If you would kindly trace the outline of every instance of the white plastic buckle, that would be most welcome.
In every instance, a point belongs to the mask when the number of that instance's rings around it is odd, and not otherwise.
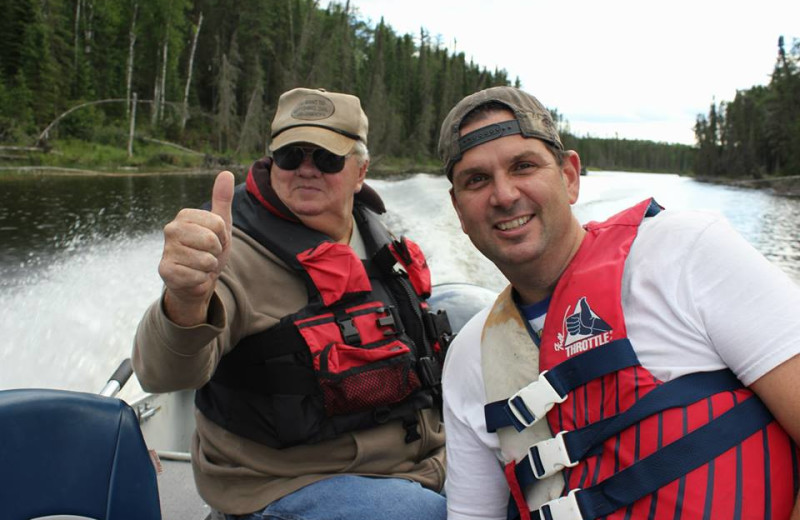
[[[570,459],[564,439],[565,432],[562,431],[553,438],[538,442],[529,448],[529,460],[532,471],[534,475],[537,479],[542,479],[553,475],[568,467],[573,467],[577,465],[578,461],[573,462]],[[534,452],[536,452],[544,470],[540,475],[534,460]]]
[[[552,386],[545,376],[548,371],[542,371],[538,379],[520,390],[508,399],[508,406],[518,421],[527,428],[539,421],[555,404],[564,402],[568,396],[561,396]],[[521,399],[527,409],[534,417],[532,421],[528,421],[515,405],[514,400],[518,397]]]
[[[575,495],[581,489],[573,489],[567,496],[552,500],[541,506],[540,510],[540,518],[544,519],[561,520],[584,520]]]

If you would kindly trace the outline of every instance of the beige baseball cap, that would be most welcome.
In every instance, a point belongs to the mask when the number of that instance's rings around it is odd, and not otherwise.
[[[358,97],[348,94],[329,92],[323,89],[296,88],[286,92],[280,96],[276,113],[271,126],[271,142],[268,150],[273,151],[289,144],[306,142],[317,145],[339,155],[346,155],[352,150],[357,140],[367,143],[368,120]]]
[[[461,158],[463,153],[473,147],[488,141],[508,135],[520,134],[525,137],[541,139],[563,150],[563,147],[550,111],[533,96],[517,88],[508,86],[498,86],[479,91],[464,98],[454,106],[442,123],[438,147],[438,152],[448,178],[452,181],[452,168]],[[463,119],[476,108],[495,101],[505,106],[514,113],[515,120],[483,127],[460,137],[460,129]]]

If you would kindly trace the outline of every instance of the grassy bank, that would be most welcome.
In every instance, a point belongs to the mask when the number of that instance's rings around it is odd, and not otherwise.
[[[97,173],[113,174],[162,173],[196,171],[207,171],[212,172],[226,169],[242,173],[256,157],[221,156],[190,150],[171,143],[154,140],[139,140],[134,144],[133,153],[130,157],[127,150],[118,146],[94,143],[75,139],[52,140],[46,149],[38,149],[31,147],[0,147],[0,175],[5,171],[42,171],[80,174]],[[369,177],[380,178],[422,172],[435,173],[441,170],[440,164],[434,159],[419,160],[376,155],[371,158]]]
[[[209,160],[205,154],[181,148],[175,145],[154,141],[141,141],[136,143],[132,155],[129,156],[126,149],[115,146],[71,139],[51,141],[46,148],[38,150],[33,148],[11,148],[3,151],[1,165],[6,168],[23,167],[23,168],[38,167],[49,169],[69,169],[107,172],[130,171],[166,171],[178,169],[189,169],[201,167]]]

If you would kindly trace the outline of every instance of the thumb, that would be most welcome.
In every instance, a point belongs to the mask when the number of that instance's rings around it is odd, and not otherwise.
[[[213,187],[211,203],[211,212],[221,217],[225,223],[227,232],[230,233],[232,224],[232,217],[231,210],[234,191],[235,179],[233,174],[228,171],[222,171],[217,176]]]
[[[591,326],[593,319],[592,314],[585,297],[580,300],[580,320],[583,325],[589,327]]]

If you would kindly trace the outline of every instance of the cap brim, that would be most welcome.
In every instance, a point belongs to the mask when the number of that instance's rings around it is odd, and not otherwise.
[[[337,155],[346,155],[351,152],[356,142],[355,140],[335,132],[319,127],[302,126],[288,129],[281,133],[273,139],[269,146],[269,150],[273,151],[289,144],[302,143],[310,143],[321,147]]]

